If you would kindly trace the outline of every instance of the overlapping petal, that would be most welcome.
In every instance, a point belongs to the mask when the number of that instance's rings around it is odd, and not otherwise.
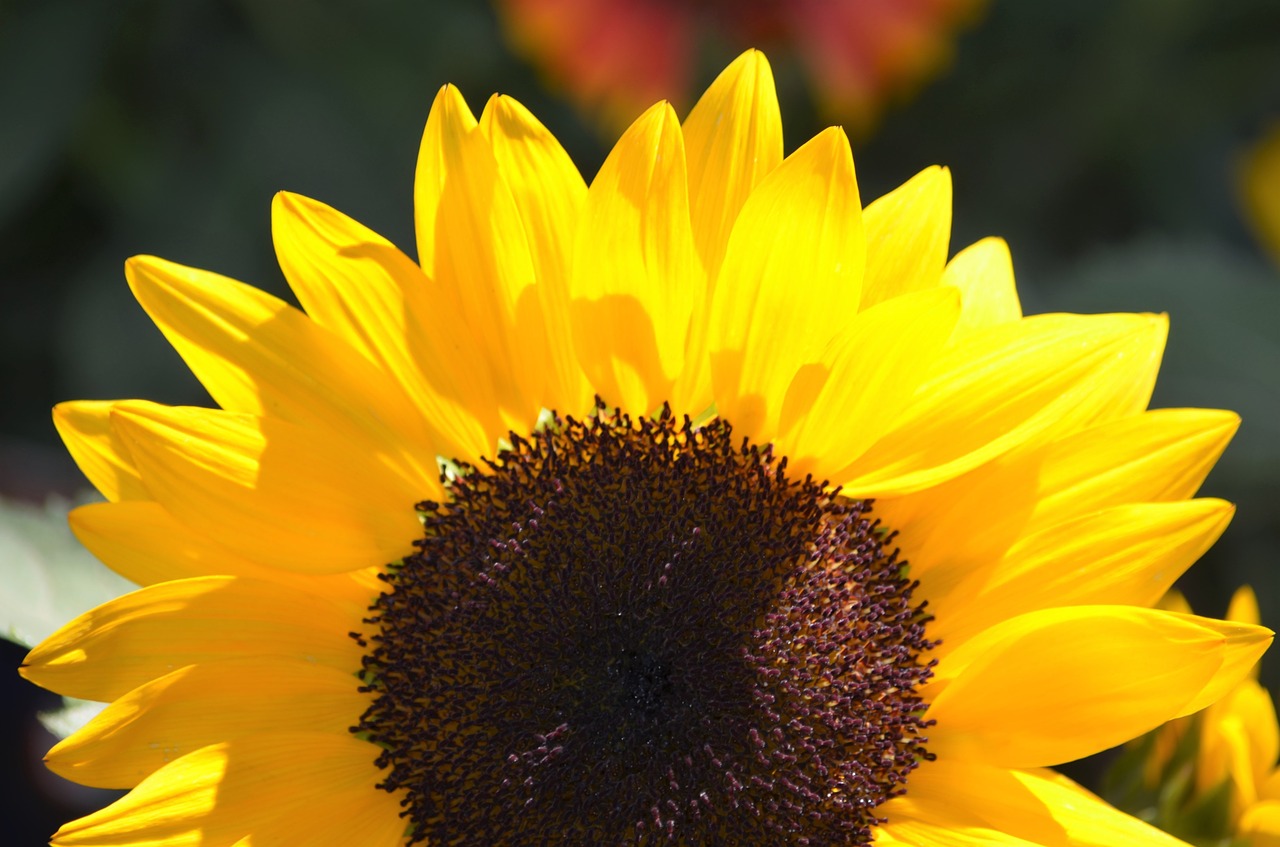
[[[952,196],[950,171],[936,166],[923,171],[898,188],[870,203],[863,212],[867,253],[866,269],[861,301],[862,309],[907,293],[938,286],[947,258],[951,227]]]
[[[414,262],[380,236],[323,203],[281,191],[272,205],[272,227],[278,260],[288,282],[312,321],[337,335],[385,373],[391,375],[422,418],[440,453],[449,456],[475,457],[489,453],[501,432],[495,390],[471,332],[452,310],[450,302]]]
[[[238,657],[284,657],[308,663],[320,663],[349,673],[360,666],[361,650],[348,634],[360,621],[350,610],[322,596],[298,593],[283,600],[278,585],[239,577],[200,577],[152,585],[103,604],[69,622],[30,652],[21,670],[28,679],[71,696],[104,701],[115,700],[139,686],[189,664]]]
[[[743,54],[721,73],[690,112],[683,125],[688,171],[689,194],[694,240],[710,279],[715,280],[736,218],[755,186],[782,161],[783,146],[781,120],[774,83],[766,57],[753,49]]]
[[[53,418],[56,429],[80,470],[99,492],[110,501],[150,499],[126,446],[110,424],[111,409],[115,404],[110,401],[71,401],[58,404],[54,409]]]
[[[367,608],[370,597],[380,592],[382,584],[375,578],[380,566],[330,575],[299,574],[280,570],[249,559],[176,519],[154,500],[116,503],[93,503],[74,509],[68,518],[71,528],[81,543],[101,561],[119,574],[142,586],[189,577],[223,575],[243,576],[276,582],[284,592],[295,590],[322,594],[358,612]]]
[[[397,385],[384,373],[339,338],[281,300],[237,281],[151,257],[135,257],[126,264],[126,275],[137,299],[223,410],[275,417],[372,445],[396,445],[405,465],[414,469],[429,486],[436,476],[435,450],[424,428],[424,421]]]
[[[276,734],[294,731],[323,732],[345,737],[354,717],[366,708],[369,696],[358,691],[359,682],[350,671],[287,657],[256,655],[184,666],[145,684],[114,701],[85,726],[50,749],[45,762],[56,773],[85,785],[109,788],[130,788],[168,763],[208,745],[257,734]]]
[[[440,490],[405,468],[400,452],[372,452],[326,431],[311,431],[275,418],[188,407],[133,407],[117,406],[112,424],[129,445],[149,493],[174,517],[253,561],[304,573],[333,573],[358,570],[393,562],[411,553],[420,527],[412,505]]]
[[[1101,421],[1130,416],[1146,408],[1167,335],[1167,320],[1158,316],[1123,314],[1090,316],[1057,314],[1039,316],[997,326],[959,341],[940,357],[929,376],[917,386],[916,395],[888,434],[847,468],[831,470],[831,478],[853,495],[882,497],[912,492],[943,482],[1035,438],[1049,440]]]
[[[1038,767],[1069,761],[1103,750],[1149,730],[1169,719],[1192,713],[1215,701],[1241,679],[1270,643],[1272,634],[1264,628],[1128,606],[1076,606],[1031,612],[996,624],[962,645],[939,664],[935,680],[928,686],[928,716],[938,722],[929,748],[937,754],[1014,768]]]
[[[1155,504],[1134,504],[1112,507],[1032,532],[1017,541],[992,567],[962,581],[950,595],[935,598],[936,629],[930,633],[943,641],[935,655],[945,655],[981,630],[1002,620],[1037,609],[1104,603],[1152,606],[1168,591],[1174,581],[1218,539],[1235,513],[1232,505],[1215,498]]]
[[[546,408],[575,409],[587,406],[589,389],[573,351],[568,304],[569,271],[578,219],[588,190],[576,167],[553,135],[519,103],[506,96],[494,96],[487,104],[478,125],[489,143],[500,175],[510,191],[522,223],[537,279],[536,292],[545,329],[546,351],[546,389],[541,401]]]
[[[621,138],[592,182],[576,238],[570,293],[575,346],[588,377],[602,397],[647,414],[669,399],[680,412],[700,412],[686,407],[671,392],[685,367],[691,317],[705,295],[706,277],[695,248],[689,214],[688,190],[683,139],[677,118],[669,105],[661,102],[643,114]]]
[[[305,844],[317,847],[349,847],[355,843],[369,847],[393,847],[403,842],[404,823],[398,815],[399,797],[374,788],[380,776],[369,755],[369,744],[353,737],[324,732],[287,732],[248,736],[204,747],[165,765],[112,805],[65,825],[53,838],[54,847],[112,847],[123,844],[175,847],[240,844],[269,847]]]
[[[832,128],[804,144],[764,178],[745,203],[732,230],[708,316],[708,346],[715,397],[720,414],[755,440],[769,441],[778,433],[782,399],[800,367],[817,361],[831,339],[843,330],[857,312],[865,255],[860,203],[849,145],[842,131]]]
[[[922,764],[912,776],[910,790],[905,796],[891,800],[881,808],[890,821],[887,831],[894,833],[907,829],[893,822],[900,820],[926,824],[954,833],[985,833],[994,839],[991,843],[1033,844],[1042,847],[1113,847],[1124,844],[1139,847],[1185,847],[1184,842],[1117,810],[1062,775],[1046,770],[1013,770],[972,761],[942,759]]]

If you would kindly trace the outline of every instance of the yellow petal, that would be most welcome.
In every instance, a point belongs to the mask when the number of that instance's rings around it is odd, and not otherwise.
[[[52,771],[81,784],[106,788],[130,788],[167,763],[207,745],[260,733],[311,731],[345,735],[370,703],[370,694],[358,692],[359,682],[353,672],[281,657],[255,656],[185,666],[139,687],[109,705],[80,730],[55,745],[45,758]]]
[[[991,327],[1018,321],[1022,316],[1021,305],[1017,294],[1011,256],[1007,244],[1003,239],[991,237],[975,243],[957,253],[945,267],[942,277],[942,284],[957,287],[962,293],[962,315],[956,330],[957,338]]]
[[[669,104],[659,103],[642,115],[621,138],[592,182],[577,237],[571,282],[574,336],[578,356],[591,382],[604,399],[637,413],[649,413],[671,398],[671,388],[683,370],[691,316],[707,285],[694,247],[689,216],[684,147],[679,124]],[[702,409],[676,409],[680,412],[698,412]]]
[[[863,309],[903,294],[938,286],[946,262],[951,230],[952,192],[950,171],[934,165],[921,172],[901,186],[869,204],[863,212],[867,248],[866,269],[861,300]]]
[[[1213,790],[1222,780],[1230,778],[1233,784],[1237,812],[1259,800],[1259,792],[1276,764],[1280,749],[1280,730],[1277,726],[1276,710],[1270,696],[1264,688],[1251,677],[1224,698],[1206,709],[1201,718],[1201,739],[1196,768],[1197,789],[1202,792]]]
[[[363,651],[347,633],[362,627],[359,616],[321,596],[286,592],[277,585],[242,577],[199,577],[153,585],[116,598],[70,621],[32,650],[21,669],[22,675],[39,685],[73,697],[109,701],[167,673],[189,664],[246,656],[277,656],[310,663],[321,663],[349,673],[359,670]]]
[[[1038,525],[1122,503],[1175,501],[1193,496],[1239,426],[1239,416],[1231,412],[1203,409],[1161,409],[1102,424],[1060,440],[1049,447],[1043,458],[1038,499],[1033,515]]]
[[[173,517],[256,562],[303,573],[335,573],[388,564],[412,553],[412,541],[422,533],[413,504],[432,496],[438,488],[423,490],[417,480],[403,476],[397,455],[364,452],[354,444],[272,419],[190,407],[140,409],[133,406],[113,412],[113,424],[133,452],[148,490]]]
[[[1033,439],[1049,440],[1100,421],[1133,415],[1146,407],[1167,334],[1167,319],[1162,316],[1127,314],[1089,316],[1052,314],[1032,317],[964,339],[944,353],[890,433],[847,469],[832,475],[853,496],[876,497],[907,493],[942,482]]]
[[[229,575],[269,580],[285,586],[322,594],[359,612],[368,608],[371,598],[381,593],[385,585],[376,578],[377,568],[340,574],[306,575],[276,570],[233,552],[225,546],[174,519],[158,502],[90,503],[72,510],[68,519],[72,530],[83,545],[107,566],[139,585],[146,585],[198,576]]]
[[[815,396],[801,387],[802,377],[794,379],[782,409],[779,435],[773,440],[780,453],[788,457],[792,471],[800,476],[809,472],[822,479],[831,469],[847,467],[858,455],[875,442],[908,401],[946,343],[959,313],[959,298],[952,289],[933,289],[900,296],[860,312],[824,352],[819,366],[826,376]]]
[[[109,418],[114,401],[72,401],[58,404],[53,411],[53,420],[57,430],[73,459],[89,481],[109,501],[132,500],[144,500],[149,498],[125,445],[111,429]]]
[[[374,788],[381,775],[373,763],[377,748],[348,734],[296,732],[249,736],[203,748],[174,761],[141,782],[132,792],[109,806],[63,826],[53,838],[54,847],[118,847],[125,844],[152,847],[220,847],[239,843],[256,847],[351,847],[392,847],[403,843],[405,823],[399,816],[399,796]]]
[[[458,122],[443,126],[445,152],[439,156],[448,163],[437,208],[433,278],[456,302],[457,314],[476,341],[483,366],[489,370],[507,426],[527,435],[540,412],[546,373],[544,362],[548,341],[536,284],[536,272],[531,248],[516,202],[499,169],[489,142],[474,124],[464,132]]]
[[[931,703],[926,717],[937,720],[929,748],[940,756],[962,757],[1007,767],[1038,767],[1074,760],[1128,740],[1172,718],[1198,710],[1238,681],[1271,641],[1271,632],[1257,627],[1125,606],[1081,606],[1032,612],[999,623],[970,640],[942,660],[925,696]]]
[[[1250,757],[1251,747],[1248,735],[1249,729],[1236,719],[1229,718],[1209,725],[1202,734],[1195,770],[1197,792],[1203,794],[1216,788],[1225,781],[1229,781],[1230,813],[1233,818],[1258,799],[1257,785]]]
[[[420,146],[415,173],[414,190],[415,227],[419,265],[433,276],[436,262],[438,205],[449,171],[457,168],[461,159],[459,142],[478,124],[459,91],[452,85],[444,85],[438,92],[432,104]]]
[[[222,574],[262,577],[272,571],[239,555],[185,527],[169,515],[160,504],[153,501],[94,503],[72,509],[67,520],[80,542],[102,562],[139,586],[194,576]]]
[[[1016,543],[994,567],[980,575],[974,586],[959,588],[950,604],[929,594],[937,621],[929,636],[943,639],[940,655],[955,649],[976,633],[997,622],[1030,611],[1052,607],[1103,603],[1142,606],[1153,606],[1171,586],[1222,534],[1234,514],[1234,506],[1224,501],[1206,498],[1198,500],[1116,506],[1040,530]],[[924,589],[928,591],[927,577],[922,577]]]
[[[879,847],[1039,847],[1033,843],[987,827],[959,827],[949,823],[937,824],[924,820],[920,820],[900,812],[891,819],[877,828],[873,843]]]
[[[1248,838],[1250,847],[1280,847],[1280,800],[1269,800],[1258,803],[1244,812],[1238,826],[1239,834]]]
[[[1184,614],[1192,614],[1192,610],[1184,595],[1175,588],[1169,591],[1154,607],[1164,611],[1169,611]]]
[[[568,412],[586,408],[591,394],[573,350],[569,317],[568,284],[574,237],[587,192],[582,176],[557,140],[527,109],[510,97],[494,95],[485,108],[478,125],[490,144],[499,172],[509,188],[524,226],[537,276],[536,290],[546,328],[548,368],[546,393],[541,402],[544,407]]]
[[[1260,797],[1265,800],[1280,800],[1280,767],[1276,767],[1263,781],[1260,790]]]
[[[316,325],[300,311],[257,289],[218,275],[149,257],[133,257],[126,265],[126,275],[137,299],[223,409],[259,415],[269,415],[366,442],[400,444],[405,463],[431,485],[439,472],[421,416],[394,382],[334,334]]]
[[[715,397],[720,414],[755,441],[770,441],[776,432],[783,397],[800,367],[818,361],[831,339],[845,327],[856,313],[865,257],[860,203],[849,144],[841,129],[830,128],[803,145],[765,178],[745,203],[734,226],[710,308],[708,338]]]
[[[394,379],[425,421],[442,454],[472,458],[488,454],[502,434],[493,386],[469,331],[418,266],[385,239],[326,205],[299,195],[279,192],[272,205],[272,229],[277,256],[287,281],[312,320],[337,335]]]
[[[737,215],[755,186],[782,161],[783,148],[781,118],[771,69],[764,53],[749,49],[723,70],[694,107],[682,126],[688,162],[689,193],[694,239],[710,278],[715,280]]]
[[[911,577],[921,581],[922,597],[927,597],[931,608],[963,609],[973,591],[1000,562],[1012,544],[1025,535],[1025,524],[1037,500],[1039,463],[1028,461],[1005,461],[1003,457],[943,483],[902,496],[876,499],[873,512],[886,526],[899,533],[894,540],[910,570]],[[964,586],[961,597],[951,597]],[[1018,451],[1025,457],[1030,451]]]
[[[1152,411],[1089,428],[1046,445],[1017,449],[945,483],[906,495],[876,500],[875,511],[885,524],[900,532],[897,542],[915,577],[922,579],[932,604],[944,603],[961,582],[980,586],[1016,540],[1105,508],[1126,504],[1183,500],[1192,496],[1237,427],[1239,417],[1227,411],[1169,409]]]
[[[1186,847],[1184,842],[1119,811],[1065,777],[1048,770],[1016,771],[971,761],[941,758],[933,762],[923,762],[908,779],[907,793],[884,804],[877,811],[892,822],[900,818],[922,821],[957,832],[992,830],[1021,843],[1059,847],[1116,847],[1122,845],[1140,847]]]
[[[1260,613],[1256,594],[1250,586],[1241,586],[1234,593],[1227,611],[1227,619],[1234,621],[1244,623],[1256,624],[1260,623]]]

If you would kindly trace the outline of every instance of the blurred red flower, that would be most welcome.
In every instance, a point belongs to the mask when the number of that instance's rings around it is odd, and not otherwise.
[[[699,80],[694,79],[700,41],[714,40],[734,52],[753,45],[780,56],[789,47],[811,74],[817,106],[855,132],[868,128],[887,99],[906,94],[949,60],[953,32],[976,13],[984,0],[499,0],[498,5],[511,42],[542,70],[550,83],[611,124],[625,124],[656,100],[667,99],[682,108]]]

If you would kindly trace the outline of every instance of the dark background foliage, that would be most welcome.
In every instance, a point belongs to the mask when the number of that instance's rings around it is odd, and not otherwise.
[[[0,351],[4,418],[0,428],[0,496],[34,501],[83,488],[83,481],[56,441],[47,409],[61,399],[143,397],[171,403],[208,403],[207,397],[132,300],[120,271],[124,257],[144,252],[228,274],[285,296],[270,244],[268,214],[272,194],[284,188],[322,199],[412,250],[411,176],[423,122],[437,87],[455,81],[477,111],[493,90],[515,95],[557,134],[589,177],[607,152],[606,141],[507,49],[491,8],[473,0],[378,0],[361,4],[322,0],[117,0],[0,0]],[[1243,413],[1245,425],[1205,488],[1240,504],[1235,523],[1184,584],[1196,609],[1220,615],[1234,586],[1250,581],[1260,594],[1264,623],[1280,618],[1280,271],[1264,256],[1241,220],[1234,178],[1238,154],[1280,116],[1280,4],[1267,0],[1083,0],[1067,3],[997,1],[960,39],[953,66],[909,103],[895,105],[855,154],[864,198],[876,197],[930,163],[951,165],[957,194],[953,250],[991,233],[1010,240],[1026,311],[1167,310],[1173,330],[1154,405],[1226,407]],[[2,681],[4,790],[0,794],[6,844],[39,844],[60,822],[103,801],[44,772],[37,759],[51,741],[32,717],[53,700],[9,673]],[[794,60],[774,51],[789,150],[821,128]],[[707,77],[734,53],[720,44],[703,57]],[[1264,681],[1280,683],[1280,661],[1264,665]],[[5,644],[5,666],[15,668],[24,651]]]

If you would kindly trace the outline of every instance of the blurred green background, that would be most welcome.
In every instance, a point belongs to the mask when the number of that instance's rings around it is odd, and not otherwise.
[[[432,97],[443,82],[456,82],[477,112],[493,90],[515,95],[558,135],[589,178],[607,153],[607,140],[508,50],[492,8],[474,0],[337,2],[333,0],[0,0],[0,356],[3,360],[0,496],[39,503],[52,493],[73,495],[85,485],[55,438],[48,407],[62,399],[143,397],[170,403],[208,404],[208,398],[133,301],[123,279],[122,261],[143,252],[221,272],[288,297],[270,247],[269,208],[273,192],[286,188],[333,204],[412,253],[411,181],[420,134]],[[931,163],[952,167],[956,193],[953,250],[993,233],[1010,241],[1026,311],[1168,311],[1173,324],[1154,406],[1217,406],[1240,411],[1245,424],[1204,490],[1240,504],[1233,527],[1183,584],[1196,610],[1220,615],[1234,586],[1249,581],[1258,589],[1265,624],[1280,624],[1280,275],[1241,219],[1235,181],[1238,156],[1280,117],[1280,3],[1270,0],[1081,0],[1071,3],[995,1],[959,38],[952,66],[910,102],[892,105],[875,134],[854,144],[864,201],[877,196]],[[102,801],[99,795],[71,792],[37,764],[50,740],[31,715],[53,701],[6,672],[0,691],[7,726],[22,726],[21,738],[4,732],[5,777],[15,790],[0,792],[0,819],[18,822],[13,844],[42,843],[58,822]],[[773,50],[789,151],[822,127],[794,57]],[[716,43],[699,60],[707,81],[739,48]],[[1264,682],[1280,685],[1280,659],[1264,662]],[[8,666],[16,668],[23,651],[5,644]]]

